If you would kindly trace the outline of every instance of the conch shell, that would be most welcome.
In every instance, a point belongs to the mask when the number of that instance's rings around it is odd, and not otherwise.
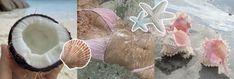
[[[184,58],[188,58],[192,55],[194,55],[193,48],[191,46],[191,42],[189,37],[188,34],[187,35],[184,31],[180,30],[177,30],[175,27],[173,31],[168,31],[166,35],[163,38],[161,53],[164,55],[169,56],[174,56],[174,55],[179,53],[182,54]]]
[[[218,70],[219,74],[222,73],[226,74],[228,77],[230,73],[230,68],[228,66],[227,62],[228,58],[228,54],[229,50],[228,46],[224,40],[222,40],[221,35],[219,38],[213,39],[206,39],[202,45],[203,47],[203,59],[202,64],[206,66],[213,67],[218,67]]]
[[[177,17],[176,19],[170,27],[170,28],[166,30],[168,30],[173,31],[175,27],[177,30],[181,30],[188,34],[190,29],[191,29],[192,26],[190,17],[185,13],[179,13],[178,12]]]

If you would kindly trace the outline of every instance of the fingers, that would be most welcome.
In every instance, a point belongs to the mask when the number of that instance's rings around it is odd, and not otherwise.
[[[12,67],[15,69],[15,75],[20,76],[24,76],[25,73],[28,73],[28,76],[25,77],[32,77],[29,75],[32,75],[32,72],[31,74],[29,73],[30,71],[25,70],[19,67],[18,66],[15,62],[15,64],[11,62],[11,58],[10,53],[8,49],[8,46],[6,45],[1,45],[1,51],[2,55],[0,59],[0,79],[12,79],[12,73],[11,66],[9,65],[13,65],[16,67]],[[63,66],[64,65],[61,65],[57,68],[56,68],[47,74],[45,75],[46,79],[57,79],[57,77]]]
[[[9,62],[10,60],[10,56],[9,52],[8,47],[7,45],[1,45],[1,52],[2,54],[0,62],[0,79],[12,79],[12,71],[11,71]]]
[[[1,51],[2,53],[1,60],[8,61],[8,58],[10,58],[8,47],[7,45],[1,45]],[[7,61],[6,63],[8,63]]]

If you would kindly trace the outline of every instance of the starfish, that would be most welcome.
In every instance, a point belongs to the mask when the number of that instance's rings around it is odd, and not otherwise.
[[[152,20],[151,21],[153,25],[156,29],[158,31],[162,34],[165,35],[166,32],[165,27],[162,20],[167,20],[175,18],[175,14],[170,12],[165,11],[166,8],[168,4],[168,1],[165,0],[160,2],[152,8],[151,7],[151,6],[145,3],[141,2],[140,1],[139,5],[143,10],[144,11],[148,14],[145,15],[150,18],[148,19]],[[155,2],[156,4],[156,1]]]
[[[133,25],[131,31],[134,32],[139,29],[140,29],[145,32],[149,31],[148,30],[147,25],[149,23],[145,23],[148,22],[148,19],[145,19],[146,15],[147,14],[143,11],[141,11],[138,15],[137,17],[133,16],[130,16],[129,19],[133,22],[135,23]]]

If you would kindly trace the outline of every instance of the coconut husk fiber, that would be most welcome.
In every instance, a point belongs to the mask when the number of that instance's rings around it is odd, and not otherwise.
[[[116,26],[117,28],[116,32],[113,33],[113,35],[111,35],[110,41],[108,44],[104,57],[104,61],[108,63],[114,64],[118,64],[122,66],[124,66],[130,70],[132,70],[144,68],[152,65],[156,62],[154,62],[155,55],[154,57],[155,45],[155,41],[152,34],[148,32],[144,32],[140,30],[135,31],[137,32],[132,32],[131,30],[131,26],[127,24],[122,21],[119,21]],[[154,71],[154,65],[152,68],[146,69],[136,72],[135,73],[142,79],[154,79],[155,72]]]

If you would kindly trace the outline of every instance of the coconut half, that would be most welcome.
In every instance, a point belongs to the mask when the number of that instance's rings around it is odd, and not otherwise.
[[[22,67],[29,70],[39,72],[44,72],[52,70],[52,69],[57,67],[61,64],[62,64],[61,60],[59,59],[63,46],[65,42],[71,39],[70,33],[63,26],[53,19],[47,16],[39,14],[32,14],[22,18],[15,23],[11,29],[9,35],[8,43],[9,45],[9,49],[15,61]]]

